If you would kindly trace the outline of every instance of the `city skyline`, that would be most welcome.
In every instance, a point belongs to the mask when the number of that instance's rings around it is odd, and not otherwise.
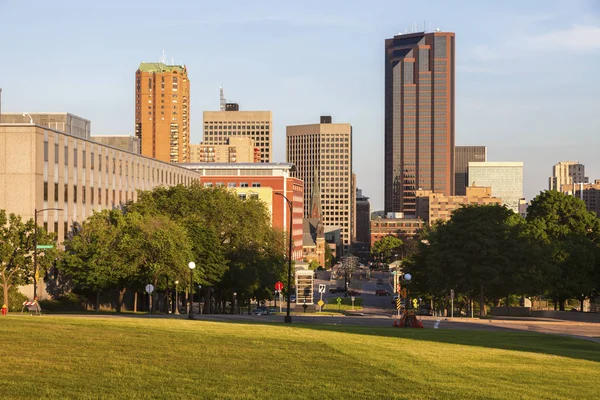
[[[524,161],[525,197],[529,200],[546,187],[553,164],[569,158],[584,163],[590,180],[600,179],[600,166],[594,151],[600,142],[595,136],[600,120],[596,113],[600,80],[591,74],[600,57],[600,8],[595,1],[551,2],[534,1],[523,4],[512,0],[498,5],[469,2],[419,4],[388,2],[375,7],[358,2],[285,4],[267,2],[251,6],[241,3],[234,7],[189,4],[185,19],[168,18],[149,7],[141,12],[135,3],[80,4],[76,2],[41,3],[31,10],[15,1],[0,2],[0,12],[5,18],[0,34],[18,39],[7,44],[4,54],[11,61],[0,66],[0,76],[11,77],[0,82],[3,92],[2,110],[7,112],[32,111],[66,111],[93,121],[93,134],[134,134],[134,103],[131,88],[134,82],[131,72],[143,61],[158,59],[165,48],[168,60],[187,65],[192,85],[191,144],[202,141],[200,111],[219,110],[219,85],[224,86],[228,100],[240,103],[240,108],[273,110],[273,161],[285,161],[285,126],[310,123],[316,115],[334,115],[336,119],[350,122],[354,129],[354,171],[357,175],[357,184],[372,201],[374,211],[383,209],[383,145],[384,61],[382,55],[384,39],[413,28],[417,19],[419,30],[429,26],[456,33],[456,145],[487,145],[489,161]],[[141,30],[152,23],[181,33],[174,42],[163,30]],[[248,46],[230,52],[242,34]],[[56,51],[56,46],[70,49],[66,54]],[[30,24],[18,22],[26,15]],[[117,17],[111,4],[120,8]]]

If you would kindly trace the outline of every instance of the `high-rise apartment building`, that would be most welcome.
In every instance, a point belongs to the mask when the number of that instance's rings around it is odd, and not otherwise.
[[[218,145],[208,145],[203,143],[190,145],[190,163],[199,163],[210,162],[225,163],[230,162],[247,163],[260,162],[260,149],[254,146],[254,140],[248,137],[230,137],[226,139],[226,144]]]
[[[468,173],[470,186],[491,187],[491,195],[496,198],[500,198],[503,204],[514,211],[515,213],[519,213],[519,207],[520,201],[523,197],[523,162],[469,162]]]
[[[468,176],[468,162],[487,162],[487,148],[484,146],[456,146],[455,149],[455,195],[460,196],[466,195],[466,189],[470,184]]]
[[[549,179],[549,190],[553,190],[560,191],[562,186],[572,184],[588,183],[589,181],[588,177],[585,177],[585,167],[584,165],[574,161],[562,161],[553,166],[553,174]]]
[[[185,65],[168,65],[161,62],[156,63],[141,63],[136,73],[135,122],[135,135],[141,140],[141,154],[161,161],[175,163],[189,163],[189,148],[190,140],[189,121],[190,83]]]
[[[286,154],[287,162],[292,163],[296,166],[296,171],[292,175],[304,181],[304,217],[310,217],[311,211],[310,206],[311,202],[310,194],[314,192],[313,185],[317,182],[320,187],[320,193],[322,212],[322,219],[325,226],[336,226],[340,228],[344,253],[348,250],[352,242],[353,226],[353,200],[355,195],[352,191],[352,128],[350,124],[344,123],[331,123],[331,117],[321,117],[321,124],[286,126]]]
[[[227,143],[227,138],[232,137],[247,137],[253,139],[255,147],[260,148],[260,162],[271,162],[272,156],[272,115],[271,111],[239,111],[239,106],[235,103],[227,103],[224,111],[204,111],[203,115],[204,123],[204,128],[203,145],[222,145]]]
[[[455,84],[455,33],[439,32],[424,32],[398,35],[385,41],[385,200],[384,208],[386,212],[403,212],[408,215],[414,215],[416,211],[416,189],[429,190],[447,195],[454,194]]]

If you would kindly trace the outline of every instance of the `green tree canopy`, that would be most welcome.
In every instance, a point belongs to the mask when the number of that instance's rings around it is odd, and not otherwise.
[[[392,235],[388,235],[375,242],[371,249],[371,254],[375,256],[383,255],[384,260],[389,260],[393,258],[396,254],[400,254],[403,241],[399,238]]]

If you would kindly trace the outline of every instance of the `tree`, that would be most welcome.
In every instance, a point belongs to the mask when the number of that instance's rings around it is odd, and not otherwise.
[[[0,285],[3,289],[3,303],[10,307],[9,300],[9,289],[18,286],[32,283],[34,276],[33,251],[34,223],[33,218],[24,223],[20,216],[11,213],[8,217],[5,210],[0,210]],[[56,257],[58,249],[54,248],[38,252],[37,259],[40,275],[44,275],[43,273]],[[41,244],[54,242],[55,234],[48,234],[42,226],[37,228],[37,243]]]
[[[594,279],[597,273],[598,263],[598,246],[600,235],[600,221],[595,214],[588,211],[584,202],[578,198],[555,191],[547,191],[539,194],[532,202],[528,209],[527,222],[536,231],[538,240],[547,247],[546,260],[551,266],[548,276],[550,283],[550,294],[559,305],[560,309],[564,310],[564,302],[570,298],[579,298],[582,303],[585,298],[591,295],[595,285]]]
[[[403,242],[400,238],[392,235],[388,235],[375,242],[371,250],[371,255],[378,255],[382,253],[384,260],[388,260],[392,258],[396,254],[400,253]]]

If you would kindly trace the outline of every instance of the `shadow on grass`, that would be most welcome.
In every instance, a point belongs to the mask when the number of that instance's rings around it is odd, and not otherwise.
[[[550,334],[510,331],[495,332],[472,330],[442,330],[384,327],[319,324],[308,324],[296,323],[291,325],[280,323],[268,323],[294,329],[298,328],[334,332],[427,341],[441,343],[480,347],[485,348],[518,351],[558,356],[574,359],[578,359],[596,362],[600,362],[600,344],[594,342],[558,335]],[[265,324],[258,321],[232,321],[222,320],[221,323],[252,324]]]

